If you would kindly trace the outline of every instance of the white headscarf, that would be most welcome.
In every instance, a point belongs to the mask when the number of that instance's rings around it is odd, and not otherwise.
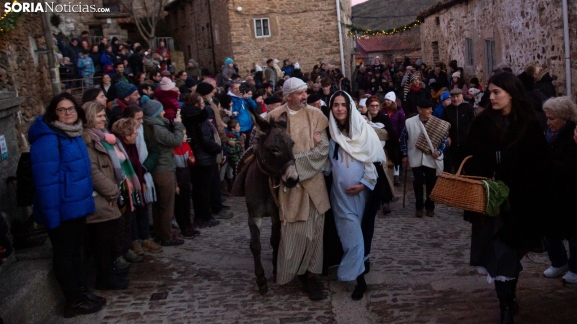
[[[332,107],[328,107],[331,111],[329,117],[329,129],[331,137],[339,146],[356,160],[363,162],[365,165],[365,174],[372,179],[377,179],[377,172],[372,162],[386,162],[386,157],[381,143],[375,131],[367,122],[357,110],[351,97],[345,91],[337,91],[331,98],[330,102],[332,103],[335,96],[343,94],[348,97],[350,104],[348,111],[349,125],[348,136],[343,134],[338,127],[337,122],[332,113]]]

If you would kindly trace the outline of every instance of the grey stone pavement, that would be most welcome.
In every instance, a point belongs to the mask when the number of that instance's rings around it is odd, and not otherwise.
[[[268,242],[270,231],[270,220],[265,220],[263,227],[263,261],[269,282],[269,293],[263,296],[259,295],[255,281],[253,261],[249,246],[249,232],[244,198],[234,197],[227,200],[235,214],[233,219],[223,221],[219,226],[203,230],[201,235],[179,247],[168,247],[158,255],[146,254],[144,262],[133,265],[129,275],[130,284],[127,290],[98,292],[109,300],[99,313],[66,320],[54,313],[47,323],[337,323],[499,323],[499,312],[493,284],[488,284],[485,277],[468,265],[471,226],[462,219],[462,212],[445,206],[437,206],[435,218],[415,218],[412,192],[408,197],[407,207],[402,209],[402,188],[396,188],[401,199],[392,205],[393,212],[385,217],[378,212],[372,254],[371,272],[367,275],[368,291],[362,301],[352,301],[350,297],[355,282],[337,282],[334,267],[329,276],[321,278],[326,299],[316,302],[310,302],[296,280],[282,287],[272,282],[272,251]],[[528,254],[522,261],[525,268],[521,275],[518,290],[520,312],[515,318],[518,323],[577,323],[577,286],[562,286],[560,279],[545,279],[541,272],[549,266],[547,254]],[[167,299],[151,301],[151,296],[157,293],[164,294]]]

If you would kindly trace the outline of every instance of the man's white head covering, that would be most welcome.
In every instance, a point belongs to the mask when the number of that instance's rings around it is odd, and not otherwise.
[[[392,92],[388,92],[385,96],[385,100],[389,100],[394,102],[396,101],[396,97],[395,93],[391,91]]]
[[[359,101],[359,106],[367,107],[366,106],[366,104],[367,98],[364,98]]]
[[[348,110],[349,125],[348,134],[344,135],[339,128],[337,122],[332,113],[332,108],[329,117],[329,129],[331,137],[339,146],[356,160],[364,163],[365,168],[365,172],[369,178],[374,179],[378,177],[376,169],[373,162],[386,162],[386,158],[383,147],[376,132],[367,122],[356,108],[352,98],[346,92],[339,90],[330,99],[331,104],[335,97],[342,95],[347,96],[350,103]]]
[[[307,89],[307,85],[301,79],[293,77],[290,78],[284,82],[283,87],[283,96],[286,96],[292,93],[300,91]]]
[[[258,72],[260,71],[261,72],[263,71],[262,67],[260,65],[256,64],[255,65],[255,71]]]

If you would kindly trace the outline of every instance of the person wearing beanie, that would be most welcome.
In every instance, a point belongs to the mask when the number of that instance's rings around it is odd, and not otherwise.
[[[169,120],[173,120],[176,116],[177,112],[180,108],[180,105],[178,101],[179,94],[179,90],[171,79],[167,77],[162,77],[160,82],[160,86],[155,90],[154,95],[155,99],[159,101],[163,105],[165,113],[165,118]]]
[[[317,93],[313,93],[307,97],[307,104],[313,107],[320,109],[322,108],[321,102],[322,100],[321,96]],[[363,101],[362,99],[361,102]]]
[[[158,160],[151,169],[148,170],[152,175],[155,185],[157,196],[157,201],[153,203],[153,221],[156,237],[160,242],[162,246],[171,246],[180,245],[185,242],[172,233],[171,224],[174,213],[174,209],[176,189],[176,180],[175,175],[176,165],[174,155],[174,148],[181,146],[184,135],[183,133],[184,125],[182,124],[180,116],[176,116],[172,121],[166,120],[162,102],[155,100],[148,100],[142,104],[144,124],[144,137],[148,147],[155,147],[155,152],[149,151],[149,157],[156,156]]]
[[[293,152],[296,158],[295,163],[300,185],[290,188],[283,187],[278,193],[279,209],[283,211],[279,217],[282,223],[277,265],[277,283],[281,285],[289,283],[298,275],[299,280],[305,287],[311,300],[319,300],[323,299],[323,293],[316,279],[316,275],[322,272],[323,261],[322,248],[324,225],[324,214],[330,208],[329,199],[322,170],[328,158],[329,144],[327,133],[328,121],[322,111],[306,104],[307,94],[307,85],[302,80],[293,77],[285,81],[283,85],[283,96],[287,103],[268,113],[266,117],[267,121],[278,120],[287,120],[289,127],[286,131],[294,142]]]
[[[106,109],[106,113],[108,121],[108,127],[110,128],[118,119],[122,118],[123,111],[130,103],[138,104],[138,100],[140,99],[140,95],[136,86],[130,83],[124,82],[117,82],[114,86],[118,97],[114,101],[113,99],[110,109]]]
[[[234,61],[230,57],[226,57],[224,61],[224,66],[222,69],[221,73],[224,85],[225,84],[227,84],[232,81],[232,78],[233,74],[236,74],[236,71],[234,67]]]
[[[385,95],[382,113],[388,117],[391,123],[393,132],[398,139],[402,131],[405,126],[405,121],[406,119],[405,115],[404,110],[399,107],[396,100],[397,98],[394,92],[390,91]],[[400,185],[399,174],[400,176],[400,163],[396,163],[394,170],[394,185]]]
[[[445,108],[451,104],[451,98],[449,92],[445,90],[441,94],[439,98],[439,102],[434,110],[433,115],[434,116],[438,118],[442,118],[443,112]]]
[[[187,66],[185,70],[188,76],[197,79],[195,80],[200,80],[201,78],[202,72],[198,64],[195,60],[191,58],[191,59],[188,60]]]
[[[424,214],[425,208],[427,217],[434,217],[435,203],[430,199],[430,195],[436,182],[437,177],[443,170],[443,158],[441,156],[447,145],[447,137],[449,130],[450,124],[438,118],[432,116],[433,108],[433,103],[429,100],[425,98],[418,98],[416,105],[418,110],[418,114],[406,120],[405,125],[400,137],[400,141],[402,156],[402,163],[404,168],[411,167],[413,172],[414,180],[413,186],[416,199],[416,217],[421,218]],[[417,141],[421,134],[429,138],[431,145],[417,145]],[[426,200],[423,199],[424,195],[423,186],[425,185],[426,189]],[[431,150],[431,146],[435,150]]]
[[[464,96],[461,89],[456,88],[449,91],[451,104],[445,108],[441,118],[446,121],[451,125],[449,132],[449,136],[447,140],[448,150],[449,155],[448,156],[451,165],[446,168],[450,173],[451,167],[455,169],[455,173],[462,162],[467,155],[467,147],[466,147],[469,130],[475,116],[474,108],[464,100]]]
[[[450,91],[454,89],[460,89],[464,95],[468,93],[468,88],[464,79],[461,71],[457,70],[452,75],[451,83],[449,88],[449,92]]]
[[[407,118],[414,116],[418,113],[417,108],[417,102],[421,100],[430,100],[430,92],[427,91],[424,85],[421,81],[421,76],[419,72],[417,72],[411,75],[409,90],[406,97],[406,100],[403,106],[404,111]]]

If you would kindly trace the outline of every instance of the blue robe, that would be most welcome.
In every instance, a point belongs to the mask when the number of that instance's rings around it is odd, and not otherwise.
[[[331,138],[330,145],[329,157],[325,174],[332,173],[333,179],[330,195],[331,205],[335,221],[338,234],[344,251],[344,255],[338,269],[337,273],[339,281],[347,281],[356,280],[358,276],[364,272],[364,244],[361,223],[369,191],[374,189],[376,183],[376,179],[370,179],[364,172],[365,168],[364,163],[353,159],[349,154],[339,147],[338,152],[338,159],[335,159],[335,143]],[[363,183],[367,187],[355,196],[350,196],[345,193],[346,189],[351,186]]]

